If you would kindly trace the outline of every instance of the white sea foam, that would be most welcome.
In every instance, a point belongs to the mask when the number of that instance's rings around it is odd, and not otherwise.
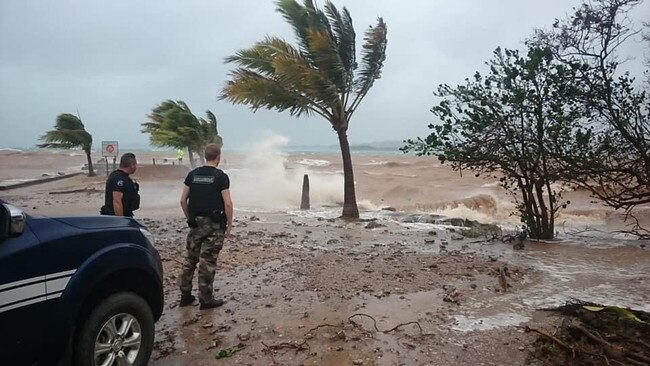
[[[295,162],[298,164],[309,166],[318,167],[322,167],[331,165],[331,162],[327,161],[328,160],[308,159],[302,159]]]
[[[379,166],[388,164],[388,161],[379,161],[371,160],[370,162],[362,164],[360,165],[371,166]]]

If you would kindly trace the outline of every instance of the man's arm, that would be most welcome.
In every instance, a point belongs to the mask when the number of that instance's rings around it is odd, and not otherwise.
[[[187,220],[191,219],[190,218],[189,208],[188,204],[189,192],[189,187],[185,185],[184,184],[180,200],[180,204],[184,214]]]
[[[225,235],[226,237],[230,236],[230,234],[233,222],[233,205],[229,189],[226,189],[221,191],[222,196],[223,198],[225,211],[227,218],[227,227]]]
[[[113,210],[115,215],[118,216],[123,216],[124,214],[124,210],[122,202],[123,194],[122,192],[117,191],[113,191],[112,193],[113,205]]]

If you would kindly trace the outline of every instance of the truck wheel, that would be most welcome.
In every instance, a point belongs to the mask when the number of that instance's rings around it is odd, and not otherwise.
[[[123,292],[114,294],[101,301],[91,312],[80,330],[75,345],[75,364],[80,365],[100,366],[123,365],[146,366],[152,351],[154,338],[154,322],[151,310],[147,302],[139,296],[131,292]]]

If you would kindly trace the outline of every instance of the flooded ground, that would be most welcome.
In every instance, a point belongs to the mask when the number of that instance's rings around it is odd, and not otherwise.
[[[165,256],[165,272],[168,279],[168,308],[161,323],[154,365],[270,364],[291,365],[478,365],[519,365],[526,361],[534,336],[524,333],[521,325],[542,326],[550,322],[547,314],[536,309],[560,305],[573,298],[644,309],[649,306],[650,254],[636,241],[614,246],[601,244],[590,247],[567,241],[555,243],[532,243],[521,251],[513,251],[511,244],[463,238],[454,235],[460,228],[447,225],[400,223],[398,216],[375,212],[366,215],[384,218],[372,221],[385,226],[367,230],[368,221],[351,223],[309,215],[298,216],[275,214],[244,216],[238,224],[245,227],[220,256],[221,267],[215,285],[227,304],[215,311],[199,311],[197,307],[179,309],[175,307],[179,295],[174,285],[180,263]],[[154,220],[147,223],[156,230],[163,228],[166,237],[183,228],[179,222]],[[161,252],[179,258],[183,248],[170,249],[166,244],[183,240],[179,237],[161,243]],[[244,348],[226,360],[215,361],[217,350],[238,347]],[[501,268],[507,268],[505,292],[500,280]],[[409,322],[392,331],[384,331]]]
[[[340,221],[340,162],[332,156],[287,156],[246,163],[246,157],[229,158],[224,167],[231,175],[236,211],[234,237],[228,240],[220,256],[215,286],[216,295],[227,301],[222,308],[200,311],[197,306],[178,308],[177,278],[183,258],[187,228],[178,207],[181,185],[188,167],[142,167],[135,175],[141,186],[142,206],[136,217],[154,233],[165,268],[166,311],[158,324],[152,365],[523,365],[528,358],[536,335],[524,332],[523,326],[553,329],[553,315],[537,309],[559,306],[571,298],[650,311],[650,244],[613,231],[622,228],[621,216],[593,203],[580,192],[568,192],[573,204],[557,220],[558,241],[528,243],[523,250],[514,250],[512,244],[483,237],[463,237],[465,219],[498,225],[501,235],[515,232],[517,220],[509,214],[513,204],[494,182],[473,177],[461,177],[430,160],[410,157],[362,157],[355,160],[362,220],[352,222]],[[103,200],[104,178],[74,177],[61,181],[2,192],[2,198],[36,215],[96,215]],[[312,178],[313,210],[297,211],[302,175],[307,171]],[[219,350],[238,350],[228,358],[216,359]]]

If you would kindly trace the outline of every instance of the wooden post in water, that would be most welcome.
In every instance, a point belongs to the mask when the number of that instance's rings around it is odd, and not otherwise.
[[[305,174],[303,178],[302,195],[301,204],[300,209],[305,210],[306,210],[310,209],[310,193],[309,178],[307,174]]]

